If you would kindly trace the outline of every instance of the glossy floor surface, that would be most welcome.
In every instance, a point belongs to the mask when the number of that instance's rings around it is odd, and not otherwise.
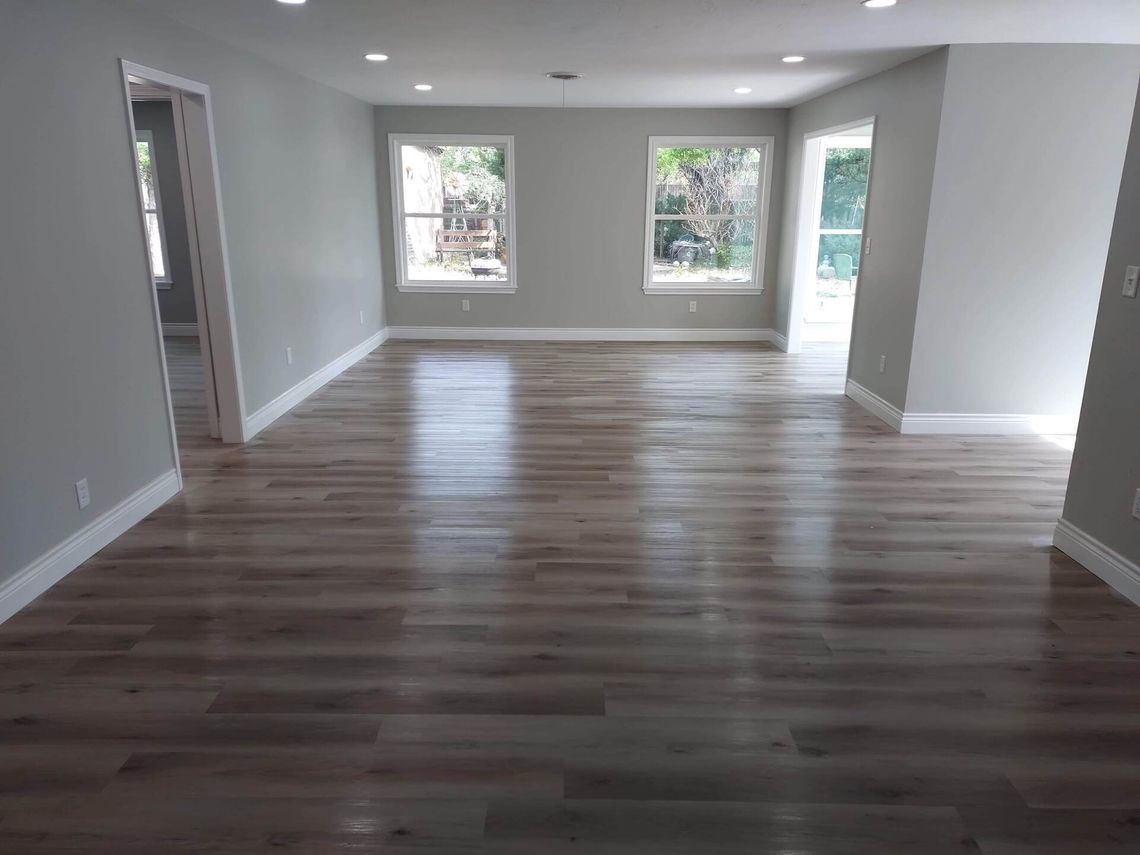
[[[1069,452],[1042,438],[898,437],[842,395],[842,353],[823,350],[792,357],[757,345],[462,344],[390,342],[242,448],[183,438],[187,490],[0,629],[0,851],[7,853],[471,853],[633,855],[960,853],[1077,855],[1140,851],[1140,612],[1047,544],[1061,505]]]

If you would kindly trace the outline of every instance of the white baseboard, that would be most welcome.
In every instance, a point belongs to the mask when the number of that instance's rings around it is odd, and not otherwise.
[[[252,414],[245,418],[243,441],[249,441],[275,421],[344,371],[376,349],[388,338],[388,328],[384,328],[347,352],[307,377]]]
[[[1062,518],[1054,531],[1053,543],[1055,547],[1079,563],[1100,578],[1115,590],[1140,606],[1140,567]]]
[[[885,400],[849,378],[846,384],[846,395],[896,431],[900,430],[903,419],[902,411]]]
[[[901,433],[908,434],[975,435],[1070,435],[1076,433],[1077,421],[1076,416],[1056,416],[1005,414],[956,414],[934,413],[903,413]]]
[[[563,341],[695,342],[775,342],[777,333],[772,329],[660,328],[577,328],[465,327],[393,326],[389,328],[391,339],[444,340]]]
[[[771,330],[771,337],[769,340],[780,350],[784,352],[788,352],[789,344],[787,336],[775,330]]]
[[[198,327],[197,323],[162,323],[162,333],[164,337],[198,337]]]
[[[154,480],[19,571],[0,587],[0,622],[7,620],[96,553],[164,504],[182,489],[177,471],[172,469]]]

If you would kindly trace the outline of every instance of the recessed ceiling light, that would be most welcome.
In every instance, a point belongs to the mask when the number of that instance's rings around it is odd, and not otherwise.
[[[364,55],[365,59],[371,62],[383,62],[389,59],[388,55],[381,53],[368,53]]]
[[[287,5],[303,5],[307,0],[278,0],[278,2]]]
[[[897,4],[897,0],[861,0],[862,5],[869,8],[886,8],[891,7]]]
[[[743,95],[750,94],[753,90],[749,87],[738,87],[733,89],[734,94]]]
[[[791,64],[804,62],[806,57],[798,55],[790,55],[782,58],[782,62]]]
[[[422,91],[424,92],[432,90],[433,86],[427,83],[416,83],[413,88],[418,91]]]

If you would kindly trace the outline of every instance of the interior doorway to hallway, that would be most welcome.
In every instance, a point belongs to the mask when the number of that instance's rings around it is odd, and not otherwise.
[[[865,214],[870,191],[874,128],[874,119],[869,119],[807,135],[804,141],[792,313],[789,331],[789,350],[796,352],[806,343],[827,344],[837,348],[846,348],[850,342],[860,275],[863,267]]]
[[[144,252],[150,272],[155,324],[166,387],[172,443],[177,450],[209,443],[211,437],[235,444],[244,440],[244,417],[240,375],[209,91],[205,85],[123,60],[122,71],[128,114],[128,133],[136,172]]]

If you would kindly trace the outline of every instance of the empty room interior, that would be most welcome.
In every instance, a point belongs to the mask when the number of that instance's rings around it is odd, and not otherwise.
[[[1140,3],[1127,0],[0,0],[0,704],[0,853],[299,853],[771,855],[1140,853]]]

